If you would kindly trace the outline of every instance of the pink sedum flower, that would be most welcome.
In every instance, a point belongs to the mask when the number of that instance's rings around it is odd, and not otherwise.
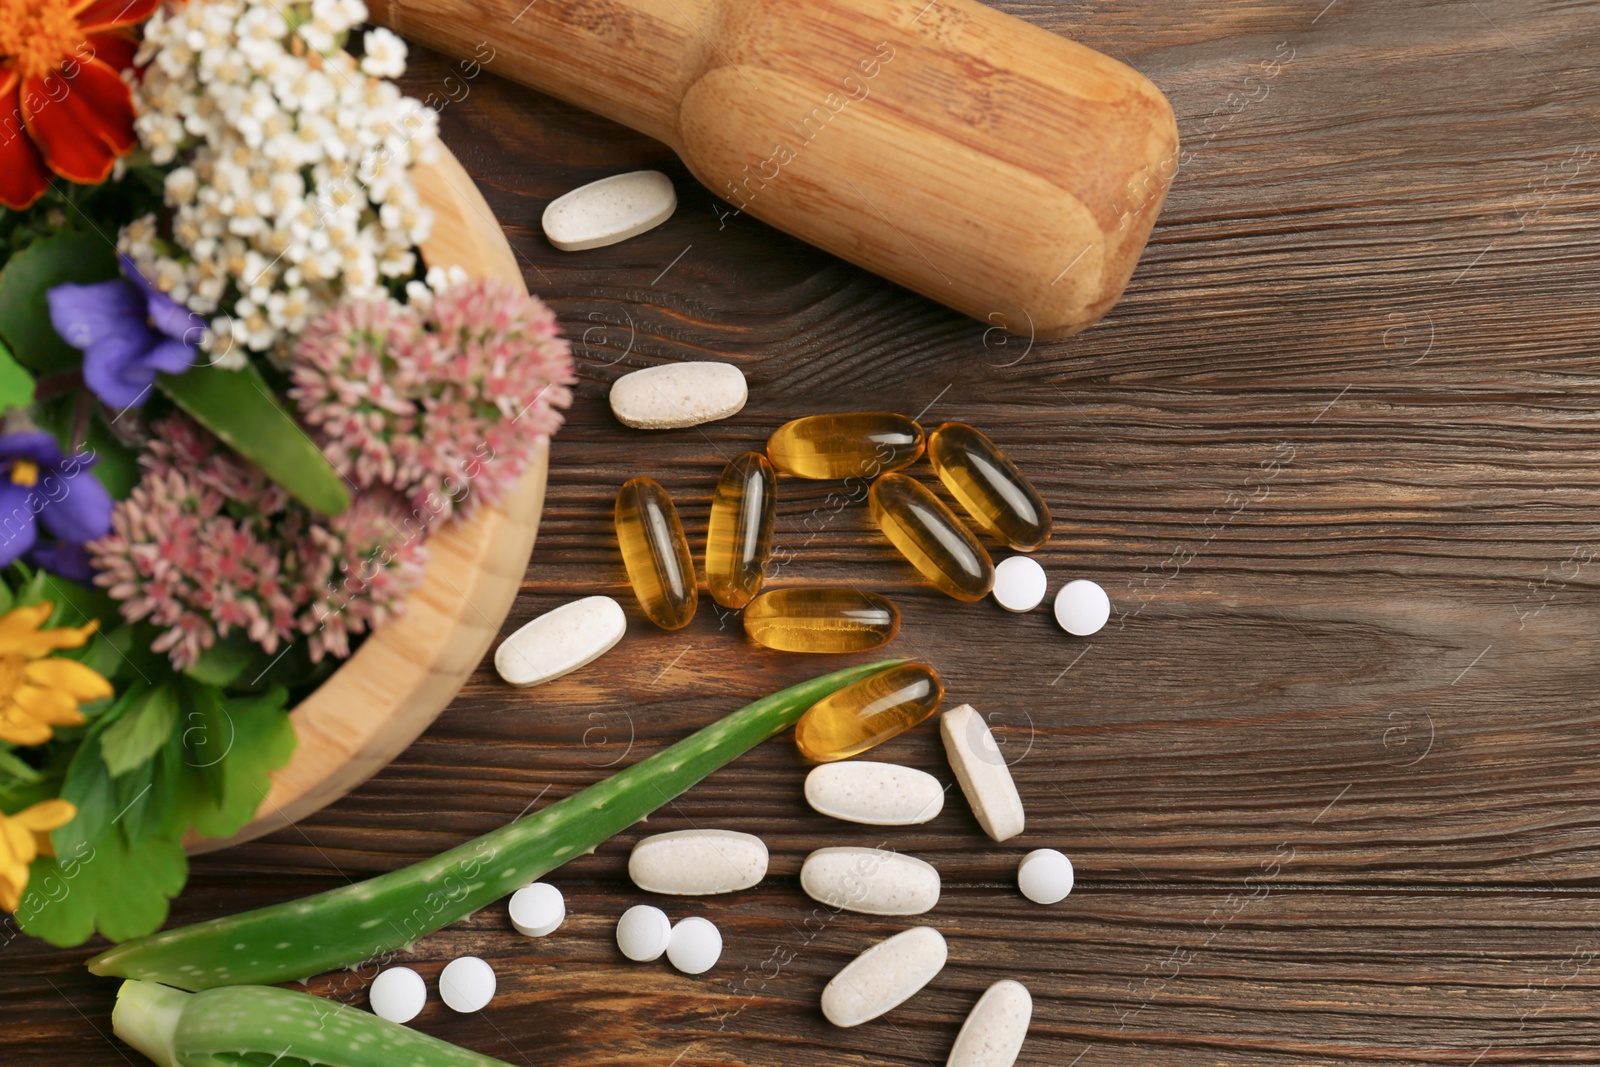
[[[371,298],[346,300],[315,319],[296,342],[291,361],[292,397],[335,468],[360,488],[389,487],[409,502],[414,523],[428,529],[458,513],[467,515],[480,503],[496,504],[520,480],[536,448],[558,427],[575,378],[569,349],[549,308],[514,285],[477,278],[445,289],[421,306]]]
[[[426,552],[421,537],[407,529],[409,507],[395,492],[362,494],[345,513],[328,519],[311,512],[184,415],[172,415],[152,425],[153,437],[139,460],[145,471],[139,484],[112,512],[112,533],[88,545],[98,584],[107,589],[128,621],[146,620],[161,631],[151,648],[167,654],[176,668],[185,670],[218,641],[240,632],[270,655],[305,636],[313,660],[349,654],[351,637],[368,631],[398,612],[405,595],[420,582]]]

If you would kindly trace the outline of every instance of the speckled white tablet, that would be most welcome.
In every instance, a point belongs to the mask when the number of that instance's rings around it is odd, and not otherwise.
[[[687,974],[700,974],[710,969],[719,960],[723,945],[721,934],[714,924],[702,917],[687,917],[673,926],[666,952],[670,964],[678,970]]]
[[[631,372],[618,379],[610,388],[609,399],[612,410],[618,420],[629,427],[650,430],[684,428],[727,418],[743,409],[748,396],[747,383],[742,372],[732,364],[707,361],[691,361],[654,366]]]
[[[1024,810],[1009,769],[986,721],[971,705],[962,705],[941,714],[940,732],[951,767],[980,825],[995,841],[1004,841],[1022,832],[1025,824]]]
[[[854,823],[889,826],[920,824],[931,820],[943,810],[944,787],[937,779],[923,771],[891,763],[853,760],[818,765],[808,773],[804,787],[806,801],[819,813]]]
[[[592,596],[557,607],[520,627],[497,648],[494,659],[496,669],[504,681],[516,686],[534,686],[562,677],[594,661],[617,644],[626,633],[626,616],[619,603],[608,596]]]
[[[947,1062],[947,1067],[1012,1067],[1018,1057],[1031,1020],[1032,1006],[1031,995],[1022,984],[1010,980],[1002,980],[989,987],[971,1011],[957,1037]]]
[[[691,829],[650,836],[639,841],[630,854],[628,868],[629,876],[639,888],[651,892],[673,895],[709,895],[733,892],[754,886],[765,876],[768,865],[768,849],[760,838],[740,832],[712,829]]]
[[[562,251],[576,251],[601,247],[620,242],[658,226],[672,215],[677,205],[675,190],[669,177],[659,171],[643,170],[610,176],[569,191],[551,202],[542,214],[542,227],[551,244]]]
[[[546,883],[538,882],[524,887],[512,895],[508,908],[510,920],[514,928],[523,935],[533,937],[547,936],[559,927],[565,916],[564,897],[557,888]]]
[[[940,892],[940,880],[937,870],[923,860],[888,850],[864,847],[832,847],[813,851],[803,863],[800,878],[802,888],[812,899],[831,907],[872,915],[911,915],[925,913],[937,904]]]
[[[836,975],[826,986],[820,999],[824,1016],[837,1027],[851,1027],[877,1018],[910,998],[937,975],[947,960],[947,948],[944,938],[933,928],[924,926],[906,930],[868,948]]]
[[[492,999],[496,990],[496,976],[491,966],[479,957],[467,956],[452,960],[442,971],[439,978],[439,988],[441,999],[453,1010],[462,1013],[481,1011]]]
[[[628,959],[638,962],[650,962],[658,959],[667,951],[673,926],[666,913],[650,905],[635,905],[626,910],[617,923],[616,938],[619,949]]]
[[[1031,901],[1041,904],[1054,904],[1067,897],[1073,889],[1075,879],[1073,867],[1069,858],[1059,851],[1052,849],[1037,849],[1027,854],[1019,864],[1018,883],[1020,891]]]
[[[995,568],[995,580],[992,594],[999,605],[1012,612],[1025,612],[1033,610],[1043,601],[1047,590],[1048,580],[1043,568],[1033,557],[1018,555],[1003,559]]]
[[[1068,632],[1076,636],[1089,636],[1099,631],[1107,622],[1110,612],[1110,601],[1102,587],[1090,580],[1080,579],[1066,583],[1058,593],[1054,605],[1054,614],[1059,624]]]
[[[424,981],[416,971],[403,966],[386,969],[376,976],[369,989],[369,1003],[374,1014],[387,1021],[402,1024],[409,1022],[421,1012],[426,1002],[426,987]]]

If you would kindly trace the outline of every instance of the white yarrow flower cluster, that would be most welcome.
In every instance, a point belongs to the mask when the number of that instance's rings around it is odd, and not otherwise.
[[[363,0],[319,0],[275,5],[271,0],[194,0],[159,11],[147,22],[136,63],[149,65],[133,87],[138,138],[157,164],[180,163],[165,178],[165,202],[172,212],[168,234],[151,215],[123,227],[118,246],[157,287],[212,322],[206,345],[218,363],[243,366],[246,350],[270,353],[343,295],[375,294],[416,271],[415,246],[426,238],[432,219],[409,178],[411,164],[431,160],[436,151],[437,115],[384,79],[404,72],[405,44],[388,30],[368,31],[360,64],[340,45],[367,14]]]

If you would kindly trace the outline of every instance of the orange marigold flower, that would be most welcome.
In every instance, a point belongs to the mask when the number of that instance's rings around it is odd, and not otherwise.
[[[0,740],[16,745],[33,746],[50,740],[56,726],[77,726],[86,721],[78,705],[113,695],[113,688],[102,676],[83,663],[50,655],[58,650],[82,647],[96,628],[94,620],[82,627],[42,628],[54,609],[48,601],[15,609],[0,617]]]
[[[29,879],[29,864],[39,855],[53,856],[49,833],[70,821],[76,814],[75,806],[68,801],[53,799],[40,802],[9,816],[0,812],[0,911],[15,912],[18,908]]]
[[[0,0],[0,204],[18,211],[29,206],[49,187],[50,171],[78,184],[96,184],[106,179],[116,158],[131,151],[136,143],[131,92],[118,73],[132,65],[137,43],[127,29],[146,20],[160,0]]]

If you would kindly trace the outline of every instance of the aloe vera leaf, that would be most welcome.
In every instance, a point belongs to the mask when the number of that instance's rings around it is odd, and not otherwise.
[[[113,1032],[162,1067],[257,1067],[264,1063],[293,1067],[508,1067],[501,1062],[342,1004],[302,992],[263,986],[232,986],[190,994],[151,982],[129,981],[121,987],[113,1014]]]
[[[88,965],[95,974],[151,980],[190,990],[242,984],[264,984],[300,979],[398,949],[501,898],[573,858],[587,852],[670,801],[731,760],[793,724],[817,701],[840,688],[905,661],[889,660],[833,672],[764,697],[605,780],[429,860],[357,883],[311,896],[131,940],[97,955]]]

